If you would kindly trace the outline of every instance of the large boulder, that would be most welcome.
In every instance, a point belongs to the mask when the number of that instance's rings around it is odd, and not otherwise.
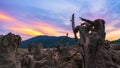
[[[19,62],[16,57],[16,54],[18,46],[21,41],[21,37],[19,35],[15,35],[11,33],[6,34],[8,35],[0,35],[0,68],[20,68],[19,63]]]

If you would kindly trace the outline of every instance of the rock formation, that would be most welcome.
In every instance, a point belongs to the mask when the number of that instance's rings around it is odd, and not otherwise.
[[[0,38],[0,68],[20,68],[20,65],[18,61],[17,60],[16,55],[19,43],[21,42],[21,37],[19,35],[15,35],[11,33],[6,34],[8,35],[1,35]]]

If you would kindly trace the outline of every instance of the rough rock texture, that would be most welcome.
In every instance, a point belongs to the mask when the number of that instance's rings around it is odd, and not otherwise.
[[[40,49],[44,52],[44,56],[45,57],[41,57],[41,59],[39,60],[34,58],[34,55],[33,55],[29,53],[25,55],[24,56],[23,63],[24,61],[23,66],[23,68],[29,67],[34,68],[40,68],[38,67],[43,68],[82,68],[82,64],[83,60],[81,59],[83,59],[80,51],[81,49],[81,48],[79,49],[75,47],[68,47],[64,48],[60,48],[62,52],[60,54],[59,50],[58,52],[56,48],[48,49]],[[106,48],[106,46],[102,46],[102,45],[98,47],[98,50],[96,56],[96,68],[120,68],[120,50],[115,50],[111,48]],[[72,54],[75,54],[74,57],[70,58],[70,56],[74,55]],[[76,52],[78,49],[79,51],[76,54]],[[36,57],[38,55],[37,53]],[[114,47],[113,45],[112,47]],[[115,47],[117,47],[116,45]],[[43,54],[40,55],[42,55],[43,56]],[[63,52],[65,53],[62,53]]]
[[[98,51],[96,57],[96,68],[119,68],[120,66],[119,61],[120,63],[120,58],[119,60],[120,54],[120,50],[118,51],[111,49],[107,49],[103,46],[99,46]]]
[[[11,34],[13,33],[9,33],[6,35],[0,35],[0,68],[20,68],[19,63],[17,60],[16,55],[17,50],[18,46],[21,41],[21,37],[17,35]]]
[[[63,60],[63,55],[60,55],[58,51],[57,50],[53,48],[54,49],[51,49],[47,48],[49,49],[44,49],[40,46],[39,45],[37,46],[33,46],[33,44],[29,46],[31,47],[28,49],[29,51],[30,52],[24,55],[21,64],[22,62],[22,67],[24,68],[28,67],[29,68],[60,68],[60,67],[63,62],[63,61],[62,58]],[[61,48],[64,49],[63,51],[68,49]]]

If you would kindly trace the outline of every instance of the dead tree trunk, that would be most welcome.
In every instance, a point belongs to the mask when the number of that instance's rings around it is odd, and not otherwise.
[[[78,41],[77,34],[76,36],[77,31],[74,30],[75,28],[74,16],[74,15],[73,13],[71,21],[72,23],[72,28],[74,35],[76,42]]]
[[[103,41],[105,38],[105,33],[104,29],[105,31],[104,22],[105,24],[104,20],[100,19],[94,20],[96,21],[92,21],[82,18],[80,19],[86,22],[78,26],[73,28],[74,24],[74,18],[72,21],[72,26],[74,34],[75,36],[78,31],[80,32],[80,42],[82,46],[83,54],[82,53],[83,57],[83,63],[84,61],[83,65],[83,68],[96,68],[96,53],[99,45],[103,45],[104,43],[104,41]],[[91,31],[91,33],[88,32]],[[72,17],[74,17],[73,15]],[[76,39],[76,36],[75,37]]]

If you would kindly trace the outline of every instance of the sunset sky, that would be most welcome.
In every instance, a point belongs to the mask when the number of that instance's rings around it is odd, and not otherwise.
[[[40,35],[60,36],[62,35],[62,36],[69,32],[69,37],[73,37],[73,35],[71,27],[71,22],[70,22],[72,13],[75,13],[75,22],[77,26],[79,24],[83,22],[78,18],[81,17],[93,20],[100,18],[105,20],[106,22],[106,33],[107,31],[106,39],[111,40],[116,40],[120,38],[120,0],[1,0],[0,3],[0,34],[7,34],[8,32],[12,32],[12,33],[21,35],[22,39],[25,40],[32,37]]]

